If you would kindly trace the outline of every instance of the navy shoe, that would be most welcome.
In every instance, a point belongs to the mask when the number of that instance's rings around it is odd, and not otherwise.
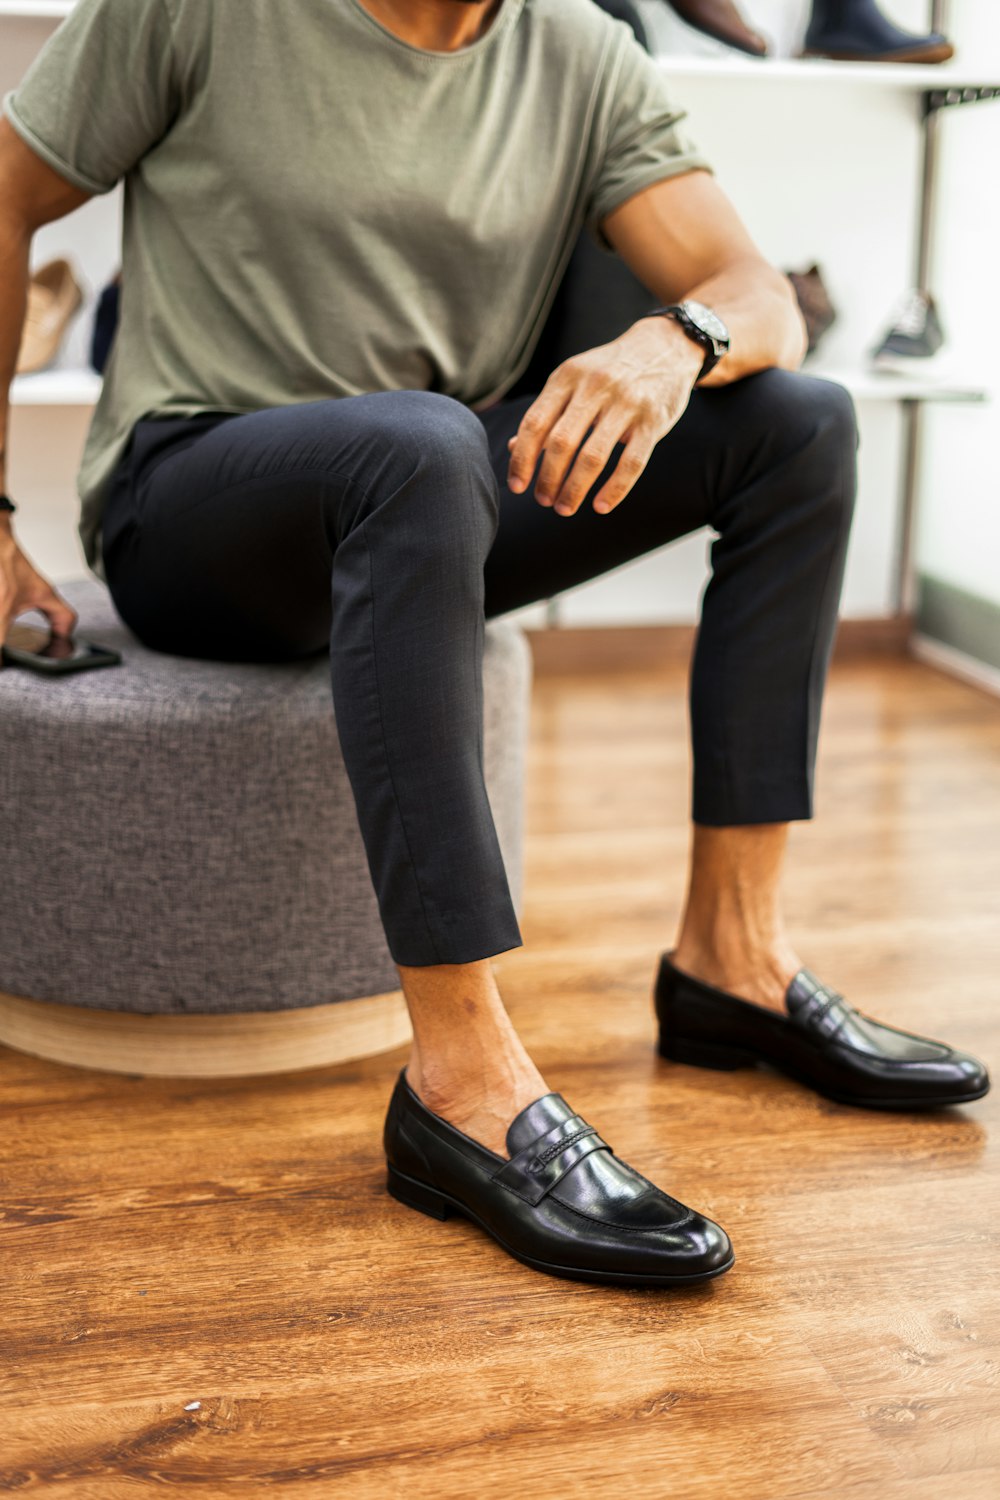
[[[853,61],[940,63],[952,57],[955,49],[944,36],[935,32],[923,35],[908,32],[897,26],[883,14],[873,0],[814,0],[802,55]]]

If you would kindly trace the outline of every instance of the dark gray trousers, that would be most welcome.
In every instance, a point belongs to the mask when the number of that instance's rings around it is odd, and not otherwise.
[[[232,660],[283,660],[329,650],[334,712],[388,944],[395,962],[407,965],[470,962],[522,945],[481,771],[483,620],[556,594],[707,525],[717,533],[691,672],[694,821],[716,827],[811,818],[817,733],[855,494],[856,428],[852,401],[841,386],[803,374],[769,370],[717,389],[698,390],[626,499],[605,517],[584,506],[565,518],[506,488],[507,442],[533,398],[520,397],[477,414],[449,396],[415,391],[383,392],[228,414],[139,421],[111,484],[104,522],[104,558],[109,587],[121,617],[148,646],[168,653]]]

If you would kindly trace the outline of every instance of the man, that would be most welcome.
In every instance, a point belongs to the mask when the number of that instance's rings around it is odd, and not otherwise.
[[[675,950],[662,958],[656,994],[665,1055],[724,1068],[765,1057],[834,1097],[886,1107],[979,1098],[989,1083],[975,1060],[867,1021],[805,971],[783,930],[776,892],[788,821],[811,817],[816,734],[854,496],[855,423],[850,399],[838,385],[797,374],[806,339],[788,282],[762,258],[665,96],[660,73],[623,23],[581,0],[84,0],[57,31],[5,105],[0,140],[0,373],[13,371],[33,231],[125,178],[122,315],[80,471],[83,547],[127,623],[154,649],[229,659],[287,659],[329,649],[335,714],[383,923],[414,1025],[413,1053],[397,1082],[384,1129],[391,1192],[428,1214],[469,1214],[515,1256],[551,1273],[651,1286],[703,1280],[733,1264],[727,1234],[629,1168],[541,1077],[509,1022],[488,959],[521,943],[481,773],[483,620],[592,577],[708,523],[718,532],[693,669],[694,839],[688,903]],[[528,361],[581,224],[624,258],[664,308],[561,366],[532,397],[503,399]],[[0,547],[0,627],[32,605],[68,631],[74,615],[17,548],[8,514]]]

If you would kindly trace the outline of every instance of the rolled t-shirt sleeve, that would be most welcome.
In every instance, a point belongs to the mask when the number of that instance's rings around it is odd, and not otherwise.
[[[624,22],[616,21],[612,24],[625,33],[609,62],[608,85],[596,119],[601,138],[598,143],[596,172],[586,201],[585,225],[601,247],[612,249],[600,226],[602,220],[631,196],[658,181],[696,169],[713,171],[713,167],[682,126],[688,112],[672,103],[661,69]]]
[[[3,95],[2,111],[23,140],[55,170],[80,189],[93,194],[109,193],[128,170],[166,134],[178,110],[178,98],[174,83],[171,17],[165,0],[80,0],[38,53],[17,88]]]

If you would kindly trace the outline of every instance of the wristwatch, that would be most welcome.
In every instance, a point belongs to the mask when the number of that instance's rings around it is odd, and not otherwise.
[[[676,320],[687,335],[705,349],[706,353],[703,365],[695,383],[701,380],[729,350],[731,343],[729,331],[720,317],[710,308],[695,300],[687,300],[682,303],[654,309],[643,316],[667,316]]]
[[[0,494],[0,512],[8,512],[12,513],[17,509],[10,497],[5,494]]]

